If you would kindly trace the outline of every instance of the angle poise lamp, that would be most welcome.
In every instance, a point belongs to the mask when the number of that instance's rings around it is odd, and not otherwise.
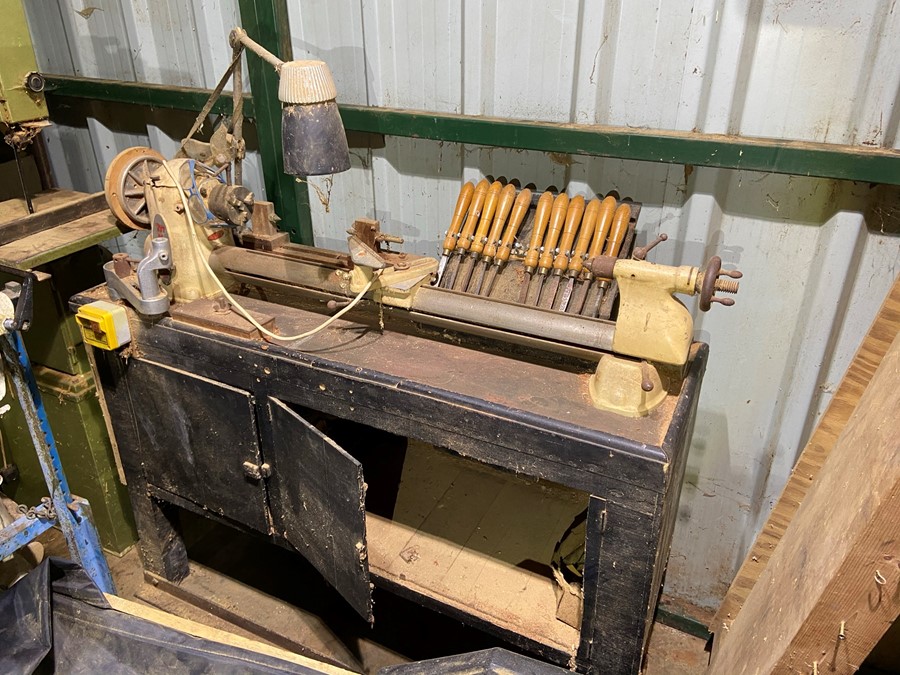
[[[347,139],[335,99],[337,92],[328,66],[324,61],[310,60],[283,61],[251,39],[242,28],[234,28],[229,36],[234,52],[234,82],[233,87],[235,140],[242,145],[242,134],[239,128],[242,121],[242,83],[240,61],[240,53],[245,47],[273,66],[280,75],[278,97],[283,104],[282,115],[282,142],[285,173],[296,176],[309,176],[326,175],[346,171],[351,167]],[[240,182],[240,170],[236,164],[236,182]],[[241,147],[238,157],[243,154]]]

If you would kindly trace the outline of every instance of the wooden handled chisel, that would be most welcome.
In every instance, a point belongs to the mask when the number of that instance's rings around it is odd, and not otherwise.
[[[483,287],[485,296],[489,296],[497,276],[509,259],[516,236],[531,204],[532,194],[531,189],[525,188],[519,194],[513,206],[509,221],[503,235],[502,239],[493,256],[493,264]],[[485,255],[490,254],[487,249]]]
[[[473,242],[470,254],[473,258],[473,265],[476,265],[480,255],[482,264],[478,274],[469,285],[466,290],[475,294],[479,294],[488,268],[497,251],[497,247],[505,224],[516,197],[516,190],[514,184],[509,184],[501,192],[493,223],[484,241],[480,242],[480,248],[478,242]]]
[[[452,288],[460,267],[464,254],[468,250],[482,211],[490,185],[486,179],[482,179],[476,186],[464,225],[457,239],[456,246],[453,253],[453,257],[448,263],[449,270],[446,283],[442,287]]]
[[[537,205],[529,243],[523,263],[525,275],[521,288],[519,299],[520,304],[526,303],[533,275],[539,260],[540,251],[552,209],[553,201],[553,194],[548,191],[542,194]]]
[[[585,209],[585,201],[583,196],[579,195],[570,200],[567,210],[565,224],[559,243],[558,252],[553,261],[549,280],[545,281],[539,301],[539,306],[548,309],[553,307],[562,276],[568,266],[573,244]]]
[[[627,231],[631,215],[631,207],[627,204],[621,204],[616,210],[606,248],[604,250],[603,255],[614,257],[618,257]],[[609,287],[611,279],[600,278],[598,285],[597,292],[590,310],[586,315],[592,317],[597,316],[605,293]]]
[[[475,188],[474,184],[470,181],[464,184],[459,194],[450,225],[447,231],[443,245],[443,251],[440,260],[435,284],[439,286],[449,257],[455,248],[464,219],[471,203]]]
[[[608,195],[601,203],[592,240],[585,259],[591,259],[601,254],[612,223],[617,204],[616,198]],[[578,285],[575,289],[567,309],[569,313],[581,314],[586,303],[586,298],[591,287],[592,273],[587,266],[583,266],[581,271]]]
[[[477,256],[473,256],[473,246],[479,253],[483,248],[483,241],[487,236],[489,228],[493,221],[493,217],[504,185],[499,181],[495,181],[489,188],[479,223],[471,240],[467,243],[466,247],[470,255],[461,261],[458,275],[452,287],[454,290],[465,291],[471,278]]]
[[[527,305],[537,305],[547,275],[553,263],[557,243],[562,232],[568,209],[569,199],[565,193],[560,193],[554,201],[547,230],[538,263],[538,278],[531,281],[526,301]]]
[[[555,310],[565,312],[573,291],[575,278],[583,270],[583,262],[593,235],[601,208],[601,200],[595,197],[587,204],[579,231],[577,240],[566,270],[567,282],[565,287],[555,306]]]

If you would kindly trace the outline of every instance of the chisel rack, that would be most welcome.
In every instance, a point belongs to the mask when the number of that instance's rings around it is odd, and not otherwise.
[[[592,277],[583,264],[584,260],[603,254],[628,259],[634,250],[635,230],[642,205],[612,193],[604,197],[569,194],[549,189],[541,193],[528,187],[518,190],[515,184],[484,180],[475,185],[467,182],[462,189],[442,246],[444,258],[438,285],[443,288],[500,300],[603,319],[611,319],[619,293],[616,281]]]

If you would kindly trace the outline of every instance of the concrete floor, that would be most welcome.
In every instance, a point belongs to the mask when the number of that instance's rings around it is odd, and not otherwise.
[[[698,675],[706,672],[709,654],[705,650],[705,640],[688,634],[668,626],[656,623],[652,632],[644,671],[645,675]]]
[[[137,550],[135,546],[122,556],[108,556],[119,596],[159,608],[187,619],[258,640],[259,636],[202,609],[176,598],[145,581]],[[644,671],[645,675],[692,675],[705,673],[709,655],[704,651],[705,641],[665,625],[655,624],[651,637]],[[352,647],[366,673],[373,673],[383,666],[409,661],[406,657],[391,649],[376,642],[363,639]],[[52,530],[42,538],[47,554],[66,557],[65,542],[59,532]]]

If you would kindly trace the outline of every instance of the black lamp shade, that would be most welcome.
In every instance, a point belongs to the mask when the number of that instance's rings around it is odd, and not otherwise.
[[[286,105],[283,109],[282,122],[282,138],[285,173],[296,176],[307,176],[326,175],[345,171],[350,168],[349,151],[345,132],[336,102],[330,99],[324,102],[309,104]]]

